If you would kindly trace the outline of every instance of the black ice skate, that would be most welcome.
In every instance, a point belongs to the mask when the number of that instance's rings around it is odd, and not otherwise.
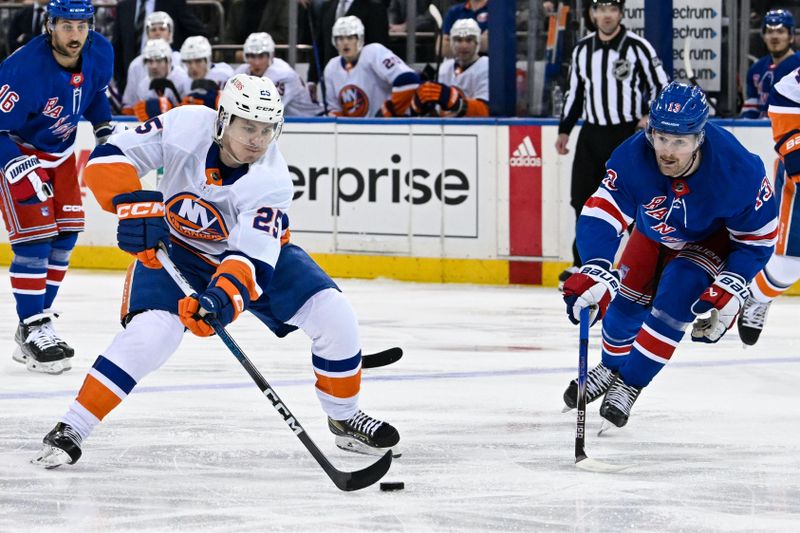
[[[632,407],[643,388],[626,385],[621,377],[617,376],[611,385],[610,385],[600,408],[600,416],[618,428],[625,426],[629,418]]]
[[[586,382],[586,398],[587,404],[590,403],[604,395],[615,378],[616,374],[601,363],[588,372]],[[578,384],[577,379],[573,379],[569,384],[563,395],[566,406],[562,412],[566,412],[577,407]]]
[[[743,343],[750,346],[755,345],[763,329],[769,308],[772,302],[763,303],[756,301],[751,295],[746,301],[737,321],[739,336]]]
[[[43,438],[43,445],[42,449],[36,457],[30,461],[32,463],[50,469],[58,467],[65,464],[74,464],[82,456],[81,445],[82,439],[78,434],[70,425],[60,422]]]
[[[67,358],[71,358],[74,356],[75,350],[64,341],[56,332],[54,326],[54,322],[52,318],[47,326],[50,335],[55,341],[64,351]],[[52,315],[53,318],[58,318],[59,316],[58,312],[51,309],[46,309],[43,313]]]
[[[391,448],[395,458],[401,456],[396,446],[400,439],[398,431],[391,424],[372,418],[360,410],[348,420],[339,421],[328,418],[329,429],[336,435],[335,443],[339,448],[349,451],[371,455],[382,455]]]
[[[44,314],[37,314],[22,321],[18,326],[15,336],[15,340],[18,346],[12,356],[15,361],[25,364],[30,371],[52,374],[59,374],[71,368],[71,362],[64,349],[56,342],[59,340],[52,327],[50,315]]]

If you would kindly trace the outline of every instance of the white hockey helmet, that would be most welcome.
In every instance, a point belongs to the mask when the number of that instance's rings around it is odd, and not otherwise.
[[[205,59],[209,64],[211,63],[212,49],[210,43],[206,37],[200,35],[188,37],[180,48],[181,61],[189,61],[199,59]]]
[[[265,53],[273,57],[275,50],[275,43],[269,33],[263,32],[258,32],[254,33],[251,33],[247,38],[243,46],[244,55],[251,54],[255,55]]]
[[[476,38],[476,42],[480,42],[481,30],[476,20],[471,18],[457,19],[453,24],[450,31],[450,38],[452,39],[456,37],[465,38],[472,37]]]
[[[335,48],[336,46],[336,38],[339,37],[358,36],[358,47],[359,51],[363,47],[365,30],[363,23],[357,16],[345,16],[337,19],[332,29],[332,42]]]
[[[145,22],[145,29],[148,34],[153,26],[165,26],[169,31],[169,38],[167,42],[171,44],[173,40],[174,28],[174,24],[173,20],[169,14],[163,11],[155,11],[146,17]]]
[[[146,42],[142,55],[144,60],[166,59],[171,62],[172,56],[172,50],[169,44],[164,39],[151,39]]]
[[[221,145],[223,135],[230,123],[233,116],[273,125],[273,131],[269,142],[276,141],[281,131],[284,120],[283,111],[283,104],[278,90],[270,79],[242,74],[238,74],[228,80],[220,95],[218,106],[218,116],[215,137],[215,141]]]

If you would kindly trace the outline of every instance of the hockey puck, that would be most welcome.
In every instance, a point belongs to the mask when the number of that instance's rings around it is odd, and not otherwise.
[[[401,481],[397,482],[380,482],[380,490],[388,492],[391,491],[398,491],[404,489],[404,482]]]

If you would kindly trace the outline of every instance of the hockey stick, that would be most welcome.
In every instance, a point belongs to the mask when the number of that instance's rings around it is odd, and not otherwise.
[[[684,65],[687,78],[691,85],[702,88],[698,82],[692,66],[690,57],[691,43],[691,38],[687,35],[684,45]],[[718,112],[717,108],[710,98],[707,97],[707,101],[709,105],[714,111],[716,115]]]
[[[575,466],[583,470],[602,473],[612,473],[627,469],[630,465],[619,466],[609,464],[587,457],[585,450],[586,395],[586,383],[587,377],[589,332],[590,322],[590,308],[586,307],[580,310],[579,342],[579,365],[577,407],[577,422],[575,442]]]
[[[434,20],[437,26],[436,39],[436,47],[437,51],[435,76],[433,81],[438,82],[438,76],[443,54],[443,35],[442,31],[443,25],[443,21],[441,13],[434,3],[430,3],[428,6],[429,13]]]
[[[313,18],[311,4],[306,7],[309,29],[312,42],[312,48],[318,79],[318,83],[320,86],[320,93],[323,103],[324,116],[328,116],[328,111],[326,95],[326,89],[323,74],[324,67],[320,63],[319,50],[315,32],[315,27],[313,22]]]
[[[376,462],[364,469],[354,472],[342,471],[335,468],[308,435],[299,422],[234,340],[215,318],[209,317],[205,319],[226,346],[237,359],[283,419],[337,487],[343,491],[352,491],[361,489],[373,484],[382,478],[388,470],[392,461],[392,450],[388,451]],[[183,293],[188,296],[196,294],[194,290],[163,249],[158,249],[156,255],[164,268]]]
[[[398,347],[394,347],[372,354],[362,355],[362,360],[361,364],[364,369],[376,368],[389,365],[399,360],[403,354],[403,350]]]

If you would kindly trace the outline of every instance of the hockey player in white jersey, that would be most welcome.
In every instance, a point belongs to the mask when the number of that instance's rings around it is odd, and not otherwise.
[[[322,106],[312,101],[308,91],[301,77],[287,62],[274,56],[275,50],[275,43],[269,33],[263,32],[249,34],[244,44],[243,49],[246,62],[237,68],[235,72],[261,77],[267,77],[273,81],[281,96],[284,106],[284,115],[288,117],[299,117],[320,116],[323,111]]]
[[[189,93],[191,81],[185,71],[172,63],[172,51],[168,43],[161,39],[153,39],[146,42],[142,56],[145,67],[145,77],[137,80],[129,76],[125,94],[130,100],[123,99],[123,114],[132,115],[143,121],[161,114],[180,104],[183,95]]]
[[[155,11],[145,18],[145,29],[148,40],[157,39],[164,39],[171,46],[173,42],[174,23],[169,14],[163,11]],[[122,106],[129,106],[140,99],[135,95],[141,80],[148,77],[148,73],[143,54],[139,54],[129,65],[125,90],[122,96]],[[173,68],[183,69],[180,53],[174,50],[170,46],[171,62]]]
[[[185,95],[182,103],[186,105],[191,104],[204,105],[215,110],[220,91],[234,74],[232,67],[226,63],[212,63],[212,48],[207,38],[203,36],[192,36],[185,40],[180,51],[182,62],[192,82],[189,95]]]
[[[338,18],[332,29],[332,40],[340,55],[330,60],[324,70],[327,112],[332,116],[361,117],[391,117],[407,115],[415,90],[420,82],[419,76],[398,57],[384,46],[378,43],[364,44],[364,25],[355,15]]]
[[[481,32],[479,25],[473,18],[458,19],[453,25],[450,34],[451,42],[455,57],[445,60],[441,65],[437,82],[424,82],[417,89],[411,105],[414,114],[421,115],[451,117],[473,116],[482,117],[489,117],[489,61],[487,56],[480,57],[478,53],[480,44]]]
[[[137,259],[128,270],[121,318],[124,328],[96,360],[68,411],[43,440],[43,448],[32,462],[49,468],[77,462],[82,453],[82,444],[99,422],[121,402],[146,375],[156,370],[177,350],[186,329],[201,337],[214,333],[198,312],[210,313],[222,326],[232,323],[242,311],[249,311],[280,337],[300,328],[311,338],[316,391],[338,446],[348,450],[383,454],[400,441],[395,427],[364,414],[358,407],[361,371],[361,355],[356,315],[336,285],[301,248],[289,243],[287,210],[294,192],[288,167],[276,144],[283,122],[283,107],[274,84],[267,79],[237,74],[222,91],[218,113],[204,106],[180,106],[131,130],[113,135],[108,143],[94,150],[83,176],[102,208],[118,214],[118,245]],[[155,252],[160,245],[168,245],[170,257],[194,288],[198,295],[186,298],[157,260]],[[141,190],[140,177],[162,166],[165,173],[156,190]]]

